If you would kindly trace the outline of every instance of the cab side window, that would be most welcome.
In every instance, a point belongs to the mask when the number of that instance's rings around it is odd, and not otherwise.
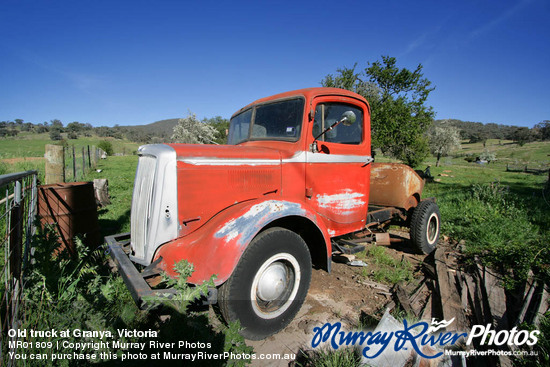
[[[314,138],[323,132],[327,128],[341,119],[343,114],[348,111],[352,111],[356,117],[356,122],[349,126],[347,126],[341,123],[331,130],[328,131],[317,140],[327,142],[345,144],[360,144],[362,140],[363,130],[363,114],[362,110],[351,105],[340,103],[323,103],[316,106],[313,129],[312,133]]]

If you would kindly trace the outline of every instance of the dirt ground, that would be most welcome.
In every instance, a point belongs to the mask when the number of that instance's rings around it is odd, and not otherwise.
[[[364,283],[365,278],[363,267],[353,267],[348,265],[332,262],[332,270],[331,275],[323,270],[313,270],[310,289],[304,304],[294,320],[282,331],[264,340],[258,341],[247,341],[247,344],[252,346],[256,354],[264,353],[277,353],[282,355],[286,353],[298,354],[300,349],[310,350],[314,327],[323,325],[327,322],[342,322],[342,330],[354,330],[361,324],[360,320],[361,316],[378,318],[383,313],[384,307],[391,299],[391,295],[383,290],[372,287]],[[414,265],[418,264],[424,259],[425,255],[416,254],[408,242],[408,232],[391,231],[391,236],[394,242],[390,246],[385,246],[391,256],[400,259],[404,256]],[[288,366],[290,360],[272,361],[258,361],[253,361],[252,366]],[[369,272],[369,265],[365,270]]]

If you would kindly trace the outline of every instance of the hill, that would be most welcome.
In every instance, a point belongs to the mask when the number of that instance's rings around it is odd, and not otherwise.
[[[177,123],[180,118],[175,118],[171,119],[167,119],[154,122],[146,125],[142,125],[124,126],[124,129],[130,131],[134,130],[148,134],[161,138],[169,138],[172,136],[173,130]]]

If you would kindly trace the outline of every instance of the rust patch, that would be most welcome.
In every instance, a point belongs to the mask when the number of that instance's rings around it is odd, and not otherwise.
[[[391,206],[407,210],[416,206],[423,190],[424,182],[418,174],[412,169],[406,165],[394,163],[373,163],[371,169],[370,196],[370,204],[385,206]]]

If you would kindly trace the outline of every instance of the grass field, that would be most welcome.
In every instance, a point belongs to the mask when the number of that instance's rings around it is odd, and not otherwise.
[[[488,139],[484,148],[483,143],[470,143],[463,141],[460,148],[447,157],[442,157],[440,162],[442,166],[453,166],[474,167],[464,159],[469,156],[476,157],[486,150],[496,155],[496,160],[485,166],[495,169],[506,169],[507,164],[512,168],[522,168],[526,167],[536,169],[546,169],[550,168],[550,141],[538,142],[532,142],[521,146],[511,141],[504,140]],[[434,156],[428,156],[424,161],[417,169],[423,169],[430,165],[435,168],[436,160]],[[378,153],[375,160],[384,162],[393,160]]]
[[[138,160],[138,156],[113,156],[99,162],[96,168],[101,170],[101,172],[93,171],[85,178],[90,181],[96,178],[108,178],[111,204],[106,207],[99,210],[100,226],[103,236],[130,231],[130,213],[132,197],[133,184]]]
[[[32,157],[44,157],[44,148],[46,144],[56,144],[57,142],[50,139],[48,133],[39,134],[22,132],[15,138],[8,139],[4,138],[0,138],[0,160],[9,158]],[[137,150],[139,144],[125,140],[110,138],[105,138],[95,136],[91,137],[80,137],[74,140],[66,140],[70,146],[74,145],[77,152],[86,146],[97,146],[101,140],[107,140],[112,142],[115,153],[130,154]],[[64,136],[67,134],[61,134]]]
[[[496,154],[497,162],[495,163],[506,164],[512,164],[516,163],[520,164],[543,165],[548,165],[550,161],[550,142],[533,142],[520,146],[511,141],[504,140],[488,139],[484,148],[482,143],[473,143],[471,144],[463,141],[461,149],[458,153],[465,155],[466,154],[479,154],[485,149]]]

